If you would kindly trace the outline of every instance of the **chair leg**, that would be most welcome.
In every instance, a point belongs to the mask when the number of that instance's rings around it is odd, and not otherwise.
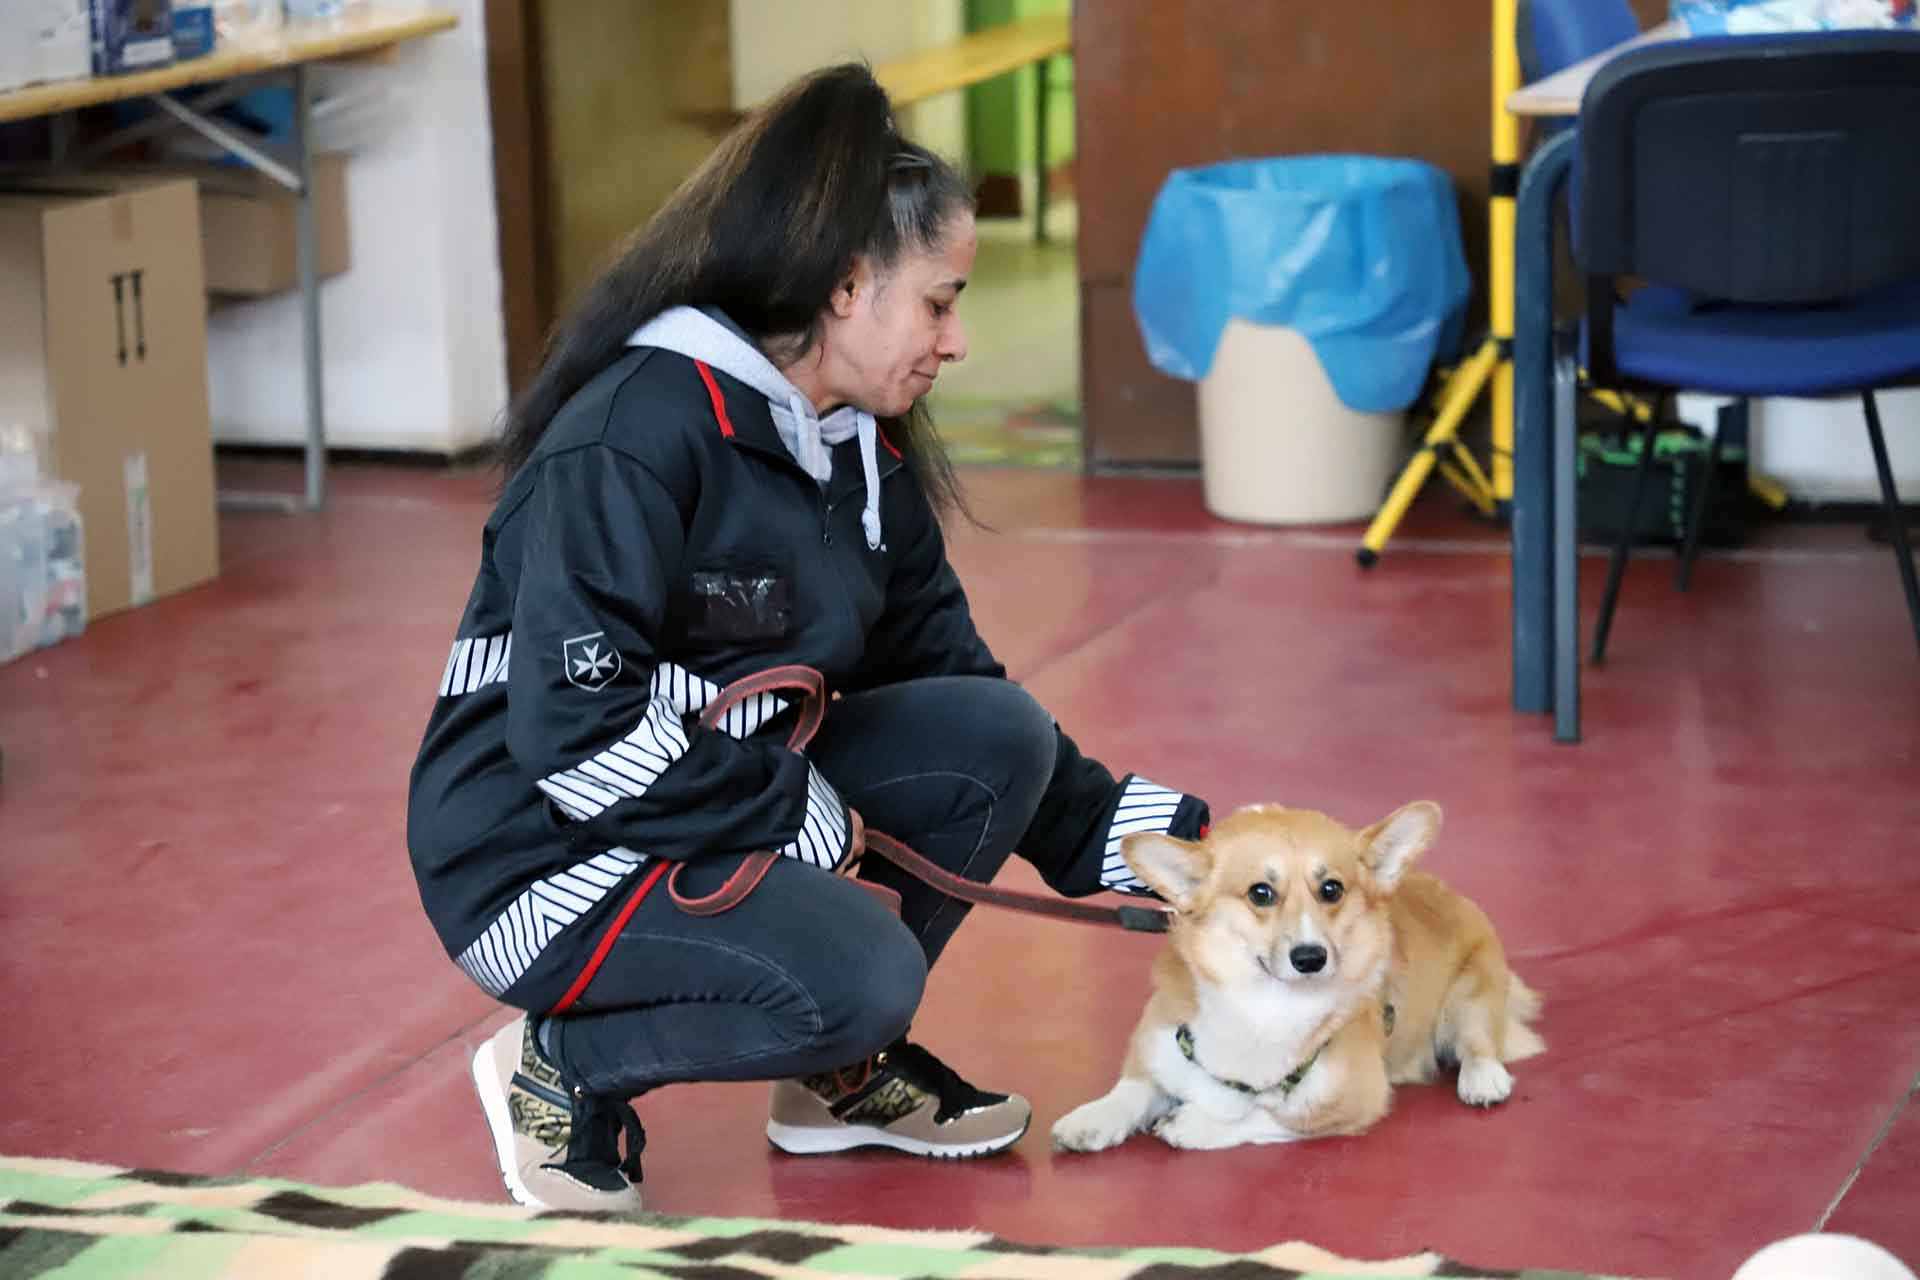
[[[1562,351],[1554,362],[1551,507],[1551,569],[1553,620],[1553,698],[1556,742],[1578,743],[1581,731],[1578,578],[1577,454],[1576,367],[1571,351]]]
[[[1689,590],[1691,570],[1695,560],[1706,513],[1711,504],[1721,460],[1725,434],[1717,428],[1714,433],[1701,482],[1689,519],[1676,571],[1676,587],[1682,593]]]
[[[1603,661],[1617,598],[1636,532],[1638,512],[1642,503],[1647,480],[1652,468],[1659,422],[1658,414],[1648,419],[1643,438],[1642,455],[1636,471],[1632,498],[1619,539],[1615,547],[1597,621],[1591,660],[1596,665]]]
[[[1863,394],[1868,430],[1888,523],[1890,537],[1896,557],[1917,644],[1920,644],[1920,582],[1916,582],[1916,571],[1900,504],[1882,431],[1874,392],[1868,391]]]

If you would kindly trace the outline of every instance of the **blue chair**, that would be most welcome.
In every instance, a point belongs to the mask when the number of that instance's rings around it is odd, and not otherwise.
[[[1531,83],[1641,35],[1639,20],[1626,0],[1519,0],[1516,40],[1524,79]]]
[[[1575,172],[1584,194],[1576,211],[1576,260],[1587,278],[1588,310],[1580,331],[1580,366],[1567,351],[1555,360],[1555,656],[1557,737],[1578,739],[1579,705],[1572,510],[1573,392],[1579,366],[1593,385],[1655,393],[1683,388],[1738,397],[1861,395],[1891,540],[1916,637],[1920,644],[1920,591],[1873,394],[1876,388],[1920,384],[1920,142],[1920,36],[1902,32],[1834,32],[1676,41],[1630,51],[1604,64],[1583,98]],[[1612,558],[1592,659],[1601,661],[1637,514],[1630,511]],[[1636,505],[1650,468],[1657,422],[1649,422],[1635,487]],[[1643,285],[1624,299],[1617,286],[1627,277]]]

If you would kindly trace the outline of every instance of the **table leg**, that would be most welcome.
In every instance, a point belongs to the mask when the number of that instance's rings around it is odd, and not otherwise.
[[[1577,432],[1576,402],[1578,377],[1575,354],[1568,342],[1553,355],[1553,438],[1552,481],[1553,529],[1552,598],[1554,637],[1553,661],[1555,737],[1558,742],[1575,743],[1580,740],[1580,669],[1578,623]]]
[[[1516,218],[1514,361],[1514,469],[1510,527],[1512,557],[1513,705],[1520,712],[1547,712],[1553,700],[1551,539],[1553,469],[1551,384],[1553,211],[1573,157],[1575,134],[1568,130],[1541,147],[1522,173]]]
[[[297,264],[301,301],[307,437],[305,449],[306,501],[309,510],[320,510],[325,504],[325,437],[322,371],[321,328],[313,204],[314,174],[311,120],[312,92],[309,68],[302,64],[293,69],[294,96],[292,130],[299,185],[297,209]]]

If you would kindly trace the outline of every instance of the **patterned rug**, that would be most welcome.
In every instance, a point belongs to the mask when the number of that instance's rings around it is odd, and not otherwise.
[[[435,1199],[387,1183],[332,1189],[277,1180],[206,1177],[60,1161],[0,1157],[0,1275],[15,1280],[34,1277],[324,1277],[328,1280],[555,1280],[598,1277],[671,1277],[675,1280],[748,1280],[755,1277],[979,1277],[1094,1280],[1169,1280],[1200,1276],[1221,1280],[1349,1276],[1436,1276],[1595,1280],[1566,1273],[1479,1271],[1433,1254],[1373,1262],[1350,1261],[1297,1242],[1238,1256],[1192,1248],[1072,1249],[1021,1245],[978,1232],[923,1232],[745,1219],[538,1213],[512,1207]]]

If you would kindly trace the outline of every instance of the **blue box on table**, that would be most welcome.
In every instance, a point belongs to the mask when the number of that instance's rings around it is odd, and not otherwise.
[[[198,58],[211,53],[216,45],[216,32],[213,0],[172,0],[171,27],[175,61],[184,61]]]
[[[94,75],[111,75],[150,70],[173,63],[174,54],[171,0],[91,0],[91,15]]]

